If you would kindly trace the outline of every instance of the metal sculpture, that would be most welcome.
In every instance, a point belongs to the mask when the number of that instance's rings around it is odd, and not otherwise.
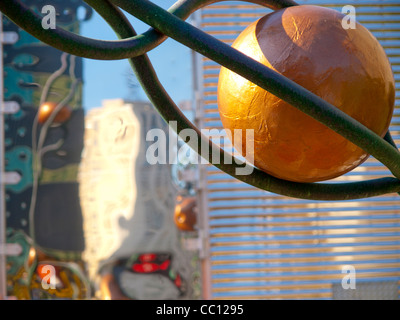
[[[382,138],[346,114],[299,85],[232,48],[184,21],[190,15],[198,9],[219,1],[213,0],[186,0],[178,1],[167,11],[149,1],[143,0],[89,0],[85,1],[109,23],[120,39],[116,41],[105,41],[86,38],[60,28],[46,30],[42,28],[40,17],[17,0],[2,0],[0,4],[0,10],[19,26],[40,40],[56,48],[71,54],[92,59],[107,60],[128,59],[148,97],[165,121],[177,121],[177,133],[186,128],[195,130],[201,139],[194,142],[188,141],[189,145],[197,150],[205,145],[209,148],[208,159],[211,164],[211,155],[218,151],[221,160],[215,166],[237,179],[261,189],[292,197],[319,200],[337,200],[365,198],[400,191],[400,154],[394,144],[389,132]],[[168,36],[233,71],[302,111],[341,135],[383,163],[395,176],[359,182],[343,183],[299,183],[278,179],[255,168],[251,175],[237,175],[234,170],[239,167],[234,160],[232,164],[224,163],[225,152],[210,141],[184,116],[162,87],[146,54],[164,41]],[[245,2],[255,3],[275,10],[298,5],[292,0],[249,0]],[[144,33],[138,36],[120,9],[124,10],[153,27]]]

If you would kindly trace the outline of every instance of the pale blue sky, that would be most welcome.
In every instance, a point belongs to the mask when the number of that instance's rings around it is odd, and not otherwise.
[[[107,61],[84,59],[83,63],[84,79],[83,104],[84,109],[88,110],[92,108],[101,106],[101,101],[105,99],[123,98],[134,99],[132,93],[129,89],[127,75],[129,71],[129,64],[127,60]],[[191,57],[191,53],[190,49],[171,39],[169,39],[148,54],[159,77],[161,82],[171,96],[175,103],[192,98]],[[84,36],[98,39],[113,40],[117,39],[114,33],[104,20],[95,12],[89,21],[82,23],[81,30],[81,34]],[[128,16],[132,24],[138,33],[146,31],[149,27],[135,18]],[[155,0],[154,2],[165,8],[168,8],[176,1],[172,0]],[[148,100],[141,88],[137,95],[142,100]]]

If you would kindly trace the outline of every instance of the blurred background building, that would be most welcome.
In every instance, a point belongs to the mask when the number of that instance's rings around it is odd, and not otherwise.
[[[15,253],[0,256],[0,296],[6,295],[22,299],[78,299],[99,297],[100,273],[111,271],[119,288],[129,299],[184,299],[200,297],[199,273],[196,250],[184,250],[196,233],[196,220],[192,170],[187,171],[182,164],[150,166],[146,161],[146,132],[152,128],[162,128],[168,134],[167,126],[149,103],[124,101],[120,99],[105,101],[102,108],[82,107],[83,79],[83,59],[64,53],[42,43],[4,17],[2,23],[3,57],[1,62],[4,78],[4,99],[10,111],[4,115],[4,131],[0,138],[5,154],[0,152],[8,178],[0,195],[1,209],[4,219],[1,223],[1,242],[7,242]],[[45,5],[54,5],[56,24],[74,33],[80,33],[82,21],[91,19],[92,11],[82,0],[58,1],[22,1],[38,14]],[[44,264],[56,267],[57,287],[49,290],[42,287]],[[126,76],[133,79],[127,84],[133,96],[137,95],[133,72],[118,75],[126,81]],[[190,118],[191,102],[181,101],[180,107]],[[66,104],[55,118],[49,120],[58,104]],[[95,85],[99,88],[99,80],[92,75]],[[123,259],[127,265],[121,269]]]
[[[6,232],[6,242],[19,246],[21,254],[7,257],[7,294],[22,299],[53,297],[60,298],[85,298],[89,293],[89,288],[74,282],[72,269],[60,267],[57,277],[64,277],[64,281],[59,278],[58,288],[52,291],[42,290],[39,260],[54,260],[54,264],[67,263],[81,276],[83,272],[81,256],[84,249],[84,237],[77,176],[83,145],[84,123],[84,112],[82,106],[82,59],[62,52],[42,43],[3,16],[2,24],[3,58],[4,102],[8,105],[14,106],[4,116],[4,142],[5,173],[14,175],[17,179],[5,181],[5,191],[0,197],[5,203],[6,226],[0,225]],[[91,16],[91,8],[78,1],[52,1],[57,13],[56,19],[59,25],[78,34],[81,22]],[[38,13],[48,1],[27,1],[23,2]],[[54,120],[48,120],[54,108],[58,103],[62,109]],[[86,12],[80,21],[77,14],[78,6]]]
[[[398,299],[400,274],[400,207],[398,194],[389,194],[384,196],[352,201],[319,202],[294,199],[262,191],[238,181],[210,165],[200,169],[199,207],[203,234],[203,292],[206,299],[359,299],[363,298],[378,299]],[[400,3],[395,0],[326,1],[320,0],[298,0],[299,4],[319,5],[332,8],[341,12],[344,5],[353,5],[356,10],[356,19],[375,35],[386,51],[392,66],[396,81],[396,107],[391,126],[391,132],[396,143],[400,142],[399,110],[400,98]],[[231,44],[245,27],[272,10],[244,2],[226,1],[203,8],[194,18],[197,26],[227,44]],[[195,67],[196,74],[197,122],[201,128],[222,128],[217,107],[217,85],[220,66],[206,58],[196,54]],[[366,163],[335,181],[356,181],[387,176],[391,173],[372,157]],[[344,275],[341,268],[346,265],[353,265],[356,271],[357,290],[344,290],[341,285]]]
[[[85,144],[80,171],[80,196],[84,219],[84,231],[86,242],[84,258],[88,266],[89,275],[100,288],[99,274],[110,268],[125,295],[134,299],[193,299],[199,296],[199,274],[196,251],[185,249],[185,238],[191,239],[195,233],[195,220],[188,230],[179,229],[174,216],[176,206],[181,202],[180,198],[186,198],[190,195],[174,177],[178,177],[178,171],[173,176],[173,168],[169,157],[168,146],[160,140],[160,148],[157,153],[165,152],[165,164],[149,164],[147,151],[159,138],[148,138],[148,132],[152,129],[163,134],[167,144],[170,136],[168,126],[149,102],[135,102],[118,99],[104,101],[102,107],[90,109],[85,119]],[[133,258],[128,267],[137,266],[117,271],[119,264]],[[179,212],[184,220],[186,212]],[[162,146],[168,147],[163,150]]]

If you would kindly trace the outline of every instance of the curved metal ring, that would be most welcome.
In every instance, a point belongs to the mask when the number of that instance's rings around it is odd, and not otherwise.
[[[400,176],[400,154],[393,146],[359,123],[323,100],[279,74],[273,72],[264,66],[183,21],[176,16],[147,1],[137,0],[133,2],[125,0],[112,0],[111,2],[118,5],[122,8],[163,33],[160,37],[164,39],[169,36],[234,71],[293,105],[326,125],[376,157],[380,161],[387,165],[396,176]],[[295,183],[275,178],[257,169],[250,176],[237,176],[234,171],[238,166],[234,164],[225,164],[221,161],[216,166],[225,172],[238,179],[261,189],[288,196],[306,199],[327,200],[355,199],[369,197],[391,192],[400,192],[400,181],[394,178],[385,178],[353,183]],[[224,159],[225,152],[216,146],[200,133],[198,129],[189,122],[170,98],[158,80],[146,54],[129,59],[141,83],[153,104],[166,121],[178,121],[177,132],[187,128],[194,129],[201,138],[198,144],[189,141],[190,146],[199,150],[199,146],[206,145],[210,150],[209,155],[219,151],[220,159]],[[129,23],[119,10],[106,0],[99,1],[87,0],[106,20],[122,38],[129,38],[133,39],[138,37]],[[186,0],[175,4],[170,10],[175,12],[189,12],[194,8],[199,8],[211,3],[219,2],[212,0]],[[295,4],[291,1],[276,0],[267,2],[276,9]],[[266,5],[265,1],[255,0],[250,2]],[[0,4],[0,10],[3,6],[4,0]],[[106,11],[112,7],[116,10]],[[72,42],[74,46],[80,44]]]
[[[7,0],[0,0],[0,9],[3,13],[20,27],[41,41],[62,51],[85,58],[101,60],[116,60],[125,59],[141,55],[155,48],[168,38],[164,35],[152,28],[142,34],[113,41],[92,39],[75,34],[57,26],[55,30],[45,30],[42,26],[41,22],[42,18],[31,10],[25,5],[19,1]],[[226,0],[186,0],[175,3],[168,11],[180,18],[186,20],[193,13],[197,10],[207,5],[217,2]],[[269,8],[276,9],[282,8],[283,6],[296,5],[296,3],[290,0],[269,0],[265,1],[261,0],[242,0],[246,2],[256,3]],[[93,1],[84,1],[92,5]]]
[[[275,178],[257,169],[250,176],[235,176],[235,170],[238,166],[234,164],[224,164],[223,161],[226,153],[203,136],[195,126],[189,122],[165,91],[160,83],[150,62],[146,54],[129,60],[138,78],[153,104],[166,121],[177,121],[177,133],[184,129],[190,129],[195,130],[202,140],[197,143],[189,140],[189,145],[197,150],[203,146],[209,146],[209,154],[213,154],[213,152],[219,152],[221,161],[215,166],[234,177],[253,186],[276,193],[298,198],[318,200],[335,200],[365,198],[399,190],[400,185],[398,179],[390,178],[376,179],[362,182],[333,184],[327,183],[310,184],[290,182]],[[120,37],[125,37],[130,36],[135,33],[129,22],[121,24],[124,15],[106,1],[90,0],[93,6],[114,29],[118,33]]]

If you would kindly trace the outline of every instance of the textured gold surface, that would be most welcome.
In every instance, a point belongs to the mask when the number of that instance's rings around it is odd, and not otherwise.
[[[386,132],[393,114],[395,91],[393,74],[387,57],[382,47],[371,33],[359,24],[353,29],[345,30],[342,26],[343,15],[331,9],[307,5],[287,8],[267,15],[253,23],[242,32],[232,46],[249,56],[289,78],[340,109],[383,137]],[[229,70],[222,67],[218,85],[218,105],[222,123],[225,129],[255,129],[254,165],[274,176],[292,181],[311,182],[326,180],[339,176],[353,169],[367,159],[368,155],[362,150],[325,126],[268,92]],[[246,150],[244,140],[241,150]]]

